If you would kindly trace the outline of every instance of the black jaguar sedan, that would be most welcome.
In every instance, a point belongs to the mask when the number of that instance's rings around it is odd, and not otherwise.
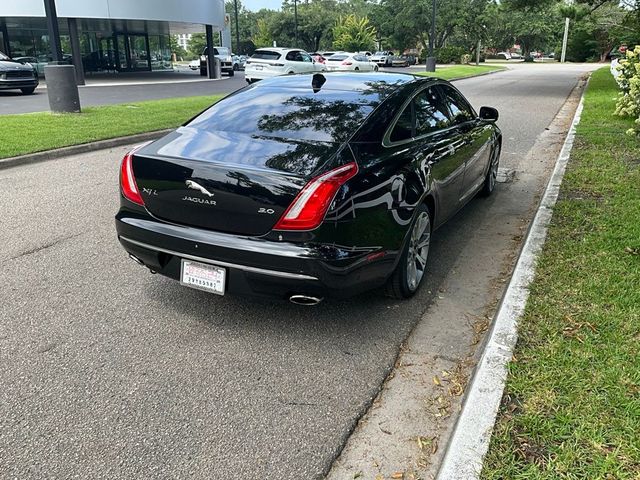
[[[118,239],[133,260],[151,270],[180,281],[184,285],[218,294],[277,296],[299,304],[315,304],[327,297],[344,297],[384,285],[393,297],[406,298],[416,293],[424,277],[432,232],[478,194],[488,195],[494,190],[502,141],[495,108],[483,107],[478,114],[458,90],[444,80],[403,74],[332,73],[293,75],[269,79],[247,87],[223,99],[165,137],[130,151],[123,159],[120,172],[121,207],[115,219]]]
[[[21,90],[23,94],[32,94],[39,84],[38,75],[36,69],[31,65],[27,63],[21,63],[13,60],[0,51],[0,90],[12,90],[16,89]]]

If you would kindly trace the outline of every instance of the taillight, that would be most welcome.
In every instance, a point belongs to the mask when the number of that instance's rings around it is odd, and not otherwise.
[[[342,65],[346,65],[348,66],[352,65],[352,62],[344,61],[343,60]]]
[[[143,146],[140,146],[136,147],[125,155],[122,161],[120,175],[120,185],[123,196],[132,202],[142,206],[144,206],[144,202],[137,186],[133,172],[132,161],[134,152]]]
[[[323,174],[310,181],[300,192],[275,226],[274,230],[311,230],[319,226],[323,220],[329,207],[340,187],[357,174],[358,168],[356,163],[352,162]]]

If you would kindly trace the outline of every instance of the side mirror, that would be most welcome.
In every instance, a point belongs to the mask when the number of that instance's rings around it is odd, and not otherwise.
[[[480,110],[479,115],[481,119],[491,122],[496,122],[499,118],[499,113],[497,109],[491,107],[483,106]]]

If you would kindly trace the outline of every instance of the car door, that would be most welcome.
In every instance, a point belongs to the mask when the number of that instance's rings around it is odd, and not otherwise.
[[[426,160],[430,167],[432,182],[434,183],[439,205],[439,219],[443,221],[458,210],[460,194],[463,185],[465,164],[465,157],[462,151],[464,139],[458,130],[452,127],[448,109],[436,85],[431,85],[420,92],[414,97],[415,119],[415,141],[420,149],[419,155]]]
[[[465,202],[479,189],[484,180],[490,159],[492,127],[479,119],[473,108],[458,90],[448,84],[439,84],[439,88],[450,113],[451,123],[465,143],[460,148],[460,152],[465,158],[465,169],[460,201]]]

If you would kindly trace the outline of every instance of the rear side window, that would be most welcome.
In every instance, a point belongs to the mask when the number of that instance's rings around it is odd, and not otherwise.
[[[416,125],[415,123],[416,136],[422,136],[449,127],[451,123],[448,116],[448,110],[437,89],[433,86],[425,89],[415,97],[414,102]]]
[[[251,58],[256,59],[272,60],[276,60],[280,59],[281,55],[279,52],[264,50],[257,50],[252,56]]]
[[[452,123],[456,125],[472,120],[476,117],[475,112],[463,96],[458,91],[451,87],[443,84],[439,86],[451,113]]]
[[[390,136],[390,142],[398,142],[409,139],[413,137],[413,114],[412,110],[413,106],[413,102],[410,102],[399,117],[393,130]]]
[[[291,61],[295,61],[300,62],[304,61],[303,57],[300,51],[292,51],[286,54],[286,60]]]

